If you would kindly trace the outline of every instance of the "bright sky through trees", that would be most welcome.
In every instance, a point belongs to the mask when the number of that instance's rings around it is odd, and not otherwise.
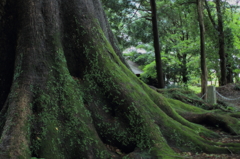
[[[240,6],[240,0],[224,0],[227,2],[232,5],[236,5]],[[212,1],[214,0],[210,0],[208,1]]]
[[[227,0],[225,1],[232,5],[240,5],[240,0]]]

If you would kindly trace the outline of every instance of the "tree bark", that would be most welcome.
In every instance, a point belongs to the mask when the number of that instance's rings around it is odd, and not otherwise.
[[[231,67],[231,64],[228,64],[227,67],[227,76],[226,80],[227,78],[227,83],[233,83],[234,81],[233,82],[234,74],[234,73]]]
[[[198,16],[199,21],[200,35],[200,49],[201,65],[201,90],[202,96],[204,95],[206,95],[202,98],[207,99],[206,93],[207,91],[207,72],[206,61],[205,44],[205,29],[203,15],[203,0],[197,0]]]
[[[160,50],[159,37],[158,32],[157,15],[156,8],[156,4],[155,0],[150,0],[152,13],[152,24],[154,40],[155,57],[156,65],[157,77],[158,83],[158,87],[160,88],[164,88],[164,81],[162,69],[162,64]]]
[[[102,21],[101,16],[102,8],[99,0],[70,0],[66,1],[56,0],[8,0],[0,2],[0,32],[1,36],[0,45],[0,56],[5,58],[1,59],[0,86],[1,101],[0,110],[0,159],[28,159],[32,157],[51,159],[69,159],[84,158],[88,159],[109,158],[175,158],[181,156],[172,149],[170,145],[184,151],[215,153],[239,153],[239,144],[232,144],[216,143],[205,139],[202,137],[219,137],[216,133],[186,120],[178,114],[189,111],[199,113],[204,110],[187,105],[179,101],[168,99],[151,89],[137,78],[123,63],[113,48],[110,38],[106,38],[109,30],[104,32],[107,21]],[[240,125],[234,117],[227,116],[230,120],[226,120],[226,124],[230,125],[234,132],[240,133]]]
[[[218,41],[219,48],[218,52],[220,61],[220,73],[221,75],[219,83],[220,86],[228,84],[227,83],[226,76],[227,76],[226,69],[226,61],[225,48],[225,44],[223,28],[223,22],[221,9],[220,0],[215,0],[217,13],[217,17],[218,24],[216,24],[211,14],[211,12],[209,8],[207,0],[205,0],[205,2],[208,14],[211,22],[215,30],[217,31]]]
[[[227,83],[226,77],[227,75],[226,70],[227,72],[226,66],[226,62],[225,45],[224,35],[223,26],[223,22],[221,9],[220,0],[216,0],[216,5],[218,21],[218,29],[219,45],[219,55],[220,59],[221,75],[221,83],[219,84],[224,85],[228,84]]]
[[[232,54],[235,50],[234,45],[234,37],[232,33],[232,30],[230,28],[226,28],[224,32],[225,37],[224,41],[225,39],[226,57],[226,61],[227,75],[226,79],[227,77],[227,83],[232,83],[234,82],[233,78],[234,80],[234,72],[233,70],[237,68],[234,64],[235,63],[237,63],[236,58],[232,56]]]
[[[182,74],[182,81],[186,86],[188,81],[188,76],[187,61],[187,54],[185,53],[181,56],[182,60],[182,70],[181,68],[182,72],[181,70]]]

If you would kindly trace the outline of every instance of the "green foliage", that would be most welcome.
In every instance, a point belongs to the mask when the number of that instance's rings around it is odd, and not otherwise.
[[[200,85],[196,86],[198,85],[189,85],[188,87],[189,89],[194,91],[195,94],[197,94],[201,93],[201,89]]]
[[[144,66],[151,63],[153,60],[154,62],[154,57],[153,53],[145,53],[141,54],[143,53],[138,53],[137,51],[133,51],[131,52],[123,55],[126,57],[126,58],[136,63],[141,66]]]
[[[200,58],[199,54],[200,50],[200,43],[199,28],[196,9],[196,4],[192,3],[187,4],[185,0],[178,0],[176,1],[157,1],[159,24],[159,32],[161,44],[161,53],[163,60],[163,69],[166,77],[168,78],[166,82],[182,83],[183,78],[187,79],[187,84],[199,84],[201,75],[200,64]],[[151,23],[148,18],[151,12],[145,11],[150,8],[149,4],[142,1],[133,3],[130,1],[103,1],[106,7],[107,14],[112,17],[112,26],[122,40],[126,44],[122,48],[126,48],[130,46],[136,46],[137,49],[143,49],[147,51],[147,54],[142,54],[132,53],[131,60],[139,64],[146,71],[142,78],[145,82],[147,77],[157,77],[153,72],[154,68],[152,64],[154,56],[152,57],[153,47],[149,48],[147,47],[152,46],[152,32]],[[239,19],[240,11],[234,8],[229,9],[227,2],[221,2],[223,12],[224,26],[224,31],[226,42],[225,48],[227,55],[227,59],[228,69],[234,71],[237,75],[237,72],[240,54],[239,25]],[[204,9],[205,38],[206,40],[205,46],[207,62],[207,67],[209,74],[209,80],[217,80],[220,75],[218,48],[218,35],[209,18],[206,9]],[[213,16],[214,20],[217,24],[215,3],[208,1],[210,7],[210,11]]]
[[[133,37],[136,35],[148,35],[148,32],[143,32],[141,31],[136,34],[140,27],[146,25],[142,23],[147,23],[144,21],[138,20],[139,18],[138,9],[140,8],[135,4],[139,4],[139,2],[130,1],[126,1],[106,0],[102,0],[103,5],[112,29],[113,33],[116,35],[120,45],[122,49],[124,49],[131,46],[131,45],[135,45],[139,42]]]
[[[132,60],[130,61],[135,61],[135,60],[140,54],[136,51],[131,51],[131,52],[123,54],[126,58],[127,59]]]
[[[144,53],[146,54],[142,54],[137,57],[133,62],[135,62],[139,65],[147,65],[153,62],[151,61],[154,61],[154,55],[151,53]]]
[[[152,62],[144,67],[143,71],[145,72],[142,74],[141,75],[141,79],[145,82],[147,83],[148,82],[148,78],[156,79],[157,74],[156,73],[156,64],[155,61]]]

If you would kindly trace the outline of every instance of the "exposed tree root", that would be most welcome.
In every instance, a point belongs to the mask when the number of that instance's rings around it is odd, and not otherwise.
[[[190,113],[181,114],[184,118],[191,122],[199,124],[213,127],[222,129],[224,131],[231,134],[235,135],[239,135],[239,129],[237,129],[235,128],[240,126],[239,124],[238,126],[238,119],[231,117],[227,115],[222,115],[214,113],[196,114],[192,113],[188,112]]]

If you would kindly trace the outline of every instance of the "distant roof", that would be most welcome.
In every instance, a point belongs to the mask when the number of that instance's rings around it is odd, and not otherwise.
[[[130,60],[126,60],[129,65],[131,69],[134,73],[135,74],[141,74],[144,72],[142,70],[138,68],[138,65]]]

